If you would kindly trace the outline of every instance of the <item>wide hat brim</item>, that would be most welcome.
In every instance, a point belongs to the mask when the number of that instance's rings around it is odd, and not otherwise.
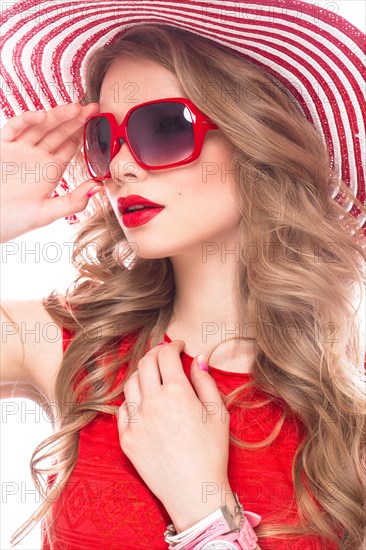
[[[60,2],[41,0],[26,0],[15,3],[1,14],[1,75],[0,106],[7,119],[26,110],[47,109],[68,102],[78,101],[84,94],[84,66],[90,54],[105,44],[115,40],[128,28],[140,24],[154,23],[178,27],[209,38],[238,52],[258,65],[282,86],[301,107],[305,115],[320,133],[328,148],[334,169],[350,188],[353,198],[346,198],[341,194],[336,194],[335,199],[359,221],[357,225],[366,236],[366,207],[365,172],[366,160],[365,57],[366,35],[339,15],[313,4],[296,0],[274,0],[242,2],[228,0],[224,2],[203,0],[115,1],[102,0],[86,1],[64,0]],[[63,194],[73,186],[66,172],[55,194]],[[76,216],[68,218],[70,222],[77,220]]]

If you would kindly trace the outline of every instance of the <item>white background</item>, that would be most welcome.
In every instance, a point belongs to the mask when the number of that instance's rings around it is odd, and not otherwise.
[[[37,444],[51,434],[51,426],[41,409],[30,400],[8,399],[0,403],[2,416],[0,426],[1,491],[0,514],[0,550],[10,550],[10,535],[35,509],[39,500],[34,493],[34,487],[29,472],[30,457]],[[63,219],[47,227],[30,233],[2,246],[1,279],[0,289],[2,298],[14,298],[19,299],[44,297],[56,287],[63,291],[74,276],[70,264],[70,246],[63,243],[71,243],[73,230]],[[365,32],[366,4],[363,0],[339,0],[335,2],[312,2],[320,6],[337,12]],[[37,527],[16,547],[28,550],[36,550],[40,548],[39,528]]]

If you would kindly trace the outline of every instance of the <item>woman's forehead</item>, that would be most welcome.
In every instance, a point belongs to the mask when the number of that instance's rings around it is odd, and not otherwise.
[[[120,112],[120,107],[124,105],[129,109],[135,105],[141,103],[155,99],[180,96],[185,95],[184,91],[175,75],[170,71],[161,65],[153,61],[144,59],[121,56],[113,61],[106,73],[102,83],[100,95],[100,108],[107,107],[109,110],[114,107],[118,108],[118,112]]]

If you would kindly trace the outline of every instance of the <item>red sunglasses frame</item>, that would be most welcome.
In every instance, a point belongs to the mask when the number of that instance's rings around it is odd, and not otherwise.
[[[196,107],[192,101],[187,98],[177,97],[179,98],[163,98],[138,104],[131,108],[126,114],[121,124],[119,126],[113,113],[98,113],[88,118],[84,124],[83,143],[83,152],[88,171],[92,178],[97,181],[101,181],[111,178],[110,170],[104,177],[97,177],[93,175],[89,167],[89,162],[87,157],[86,138],[86,129],[88,122],[94,118],[101,117],[106,117],[110,123],[111,133],[111,139],[110,162],[118,153],[121,147],[119,138],[123,138],[138,165],[144,169],[149,170],[158,170],[175,167],[187,164],[197,159],[201,153],[205,136],[208,130],[215,129],[219,127],[214,123]],[[172,103],[177,102],[183,104],[191,113],[192,119],[194,147],[191,155],[184,159],[173,163],[156,166],[152,166],[145,163],[135,154],[129,140],[127,128],[128,121],[132,113],[136,110],[149,104],[162,103]]]

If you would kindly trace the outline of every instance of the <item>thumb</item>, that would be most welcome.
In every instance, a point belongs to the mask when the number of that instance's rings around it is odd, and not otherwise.
[[[213,402],[219,405],[221,404],[222,400],[215,381],[212,376],[208,372],[208,367],[203,355],[197,355],[193,360],[191,366],[191,381],[198,397],[203,402]]]
[[[102,190],[104,186],[102,182],[97,182],[93,180],[87,180],[76,187],[73,191],[61,196],[51,198],[46,200],[44,205],[47,209],[50,216],[55,220],[62,217],[83,211],[86,207],[89,201],[90,196],[96,192]]]

